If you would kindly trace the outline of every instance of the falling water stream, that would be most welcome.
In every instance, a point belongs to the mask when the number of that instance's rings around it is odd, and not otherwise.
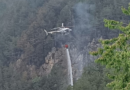
[[[69,79],[69,83],[72,87],[73,85],[73,79],[72,70],[71,63],[70,56],[68,48],[66,48],[67,57],[68,69]]]

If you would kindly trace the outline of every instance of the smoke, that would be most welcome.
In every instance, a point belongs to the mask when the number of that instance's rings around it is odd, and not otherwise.
[[[76,48],[78,48],[78,50],[83,50],[84,48],[85,45],[86,47],[86,43],[91,42],[89,41],[93,41],[92,40],[95,35],[95,28],[93,27],[95,24],[96,23],[94,15],[95,11],[95,7],[94,5],[80,2],[81,3],[79,3],[75,5],[74,4],[73,11],[74,11],[73,16],[74,16],[73,23],[74,24],[73,27],[74,25],[73,31],[75,42]]]
[[[93,5],[88,4],[84,3],[80,3],[82,2],[79,3],[74,6],[75,15],[74,13],[74,31],[75,35],[79,38],[82,36],[90,35],[90,32],[91,34],[93,30],[94,30],[92,25],[94,25],[94,20],[95,22],[94,18],[93,13],[94,15],[94,10],[95,6]]]
[[[70,43],[70,53],[72,62],[73,66],[72,64],[73,70],[73,74],[75,78],[76,79],[80,78],[81,74],[82,76],[84,66],[86,66],[86,64],[89,58],[89,53],[88,53],[89,51],[87,47],[88,43],[91,42],[94,37],[95,28],[93,27],[95,24],[95,20],[94,15],[95,11],[93,10],[95,10],[95,6],[94,5],[80,2],[80,3],[77,4],[73,7],[74,11],[74,22],[73,20],[74,25],[73,32],[75,37],[75,41]]]

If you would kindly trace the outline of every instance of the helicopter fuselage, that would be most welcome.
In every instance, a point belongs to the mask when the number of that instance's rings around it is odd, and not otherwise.
[[[55,30],[54,31],[46,32],[48,31],[44,30],[46,34],[46,35],[56,33],[64,33],[72,31],[72,29],[64,27],[63,23],[62,22],[62,27],[59,27],[51,29],[51,30]]]
[[[52,31],[48,32],[45,30],[44,30],[46,33],[46,35],[56,33],[64,33],[72,31],[72,29],[68,28],[59,28],[55,31]]]

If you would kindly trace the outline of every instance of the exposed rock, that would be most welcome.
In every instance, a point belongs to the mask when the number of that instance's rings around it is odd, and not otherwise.
[[[25,61],[22,55],[21,54],[21,58],[16,61],[14,65],[15,68],[18,72],[19,70],[21,74],[23,78],[24,79],[32,79],[36,77],[48,75],[51,71],[53,67],[56,63],[60,63],[63,67],[62,67],[65,73],[67,73],[67,62],[66,53],[64,48],[57,48],[57,50],[54,46],[54,48],[52,48],[51,52],[49,52],[47,56],[45,58],[45,62],[38,68],[33,64],[31,65],[26,63],[29,63]],[[91,43],[86,44],[86,46],[84,46],[82,50],[77,49],[75,45],[73,43],[69,43],[69,45],[70,47],[69,48],[71,60],[72,62],[72,68],[74,80],[75,80],[79,79],[83,72],[83,70],[84,66],[85,66],[89,63],[93,61],[96,57],[94,57],[88,53],[91,51],[97,50],[97,47],[101,47],[100,46],[97,41],[99,41],[94,39],[93,39]]]
[[[74,80],[76,80],[80,78],[83,72],[83,68],[89,64],[90,63],[94,61],[97,57],[95,57],[89,54],[90,51],[94,51],[97,50],[98,47],[102,47],[101,46],[98,42],[98,37],[97,39],[93,39],[92,42],[86,44],[82,50],[78,50],[74,44],[72,43],[71,42],[69,46],[71,46],[69,50],[70,52],[71,59],[72,63],[73,74]]]
[[[61,62],[61,64],[64,64],[62,65],[66,64],[66,59],[65,61],[66,56],[64,55],[66,55],[63,48],[59,48],[57,51],[56,48],[52,48],[52,51],[50,52],[49,53],[45,58],[45,63],[44,63],[39,67],[41,68],[38,68],[34,65],[28,65],[27,62],[23,61],[25,60],[19,59],[17,60],[14,65],[14,68],[16,68],[18,72],[19,71],[22,75],[23,79],[31,79],[35,77],[40,76],[48,75],[51,71],[53,67],[56,63]]]

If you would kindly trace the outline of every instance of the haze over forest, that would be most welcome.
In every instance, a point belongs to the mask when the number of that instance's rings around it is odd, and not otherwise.
[[[89,54],[90,51],[97,50],[97,48],[101,46],[98,41],[100,38],[105,39],[110,39],[118,36],[118,34],[123,32],[116,30],[111,30],[108,28],[104,27],[104,22],[102,21],[106,18],[107,19],[121,21],[128,25],[130,17],[122,13],[121,8],[122,6],[126,8],[128,7],[129,0],[0,0],[0,90],[69,90],[73,89],[69,86],[67,78],[68,78],[67,74],[67,62],[64,47],[65,43],[69,45],[70,56],[72,63],[73,77],[74,83],[73,90],[113,90],[110,88],[106,87],[107,82],[108,83],[112,81],[105,74],[110,71],[103,66],[94,62],[97,57],[95,57]],[[72,32],[65,35],[56,33],[51,35],[46,35],[44,29],[49,32],[53,28],[61,26],[62,22],[66,26],[72,29]]]

